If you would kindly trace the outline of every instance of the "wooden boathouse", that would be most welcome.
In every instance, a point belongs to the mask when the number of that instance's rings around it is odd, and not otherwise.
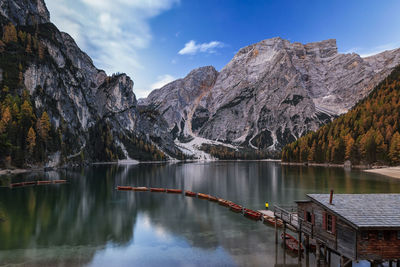
[[[373,263],[378,262],[388,262],[391,267],[395,261],[397,266],[400,266],[400,194],[334,194],[332,190],[330,194],[307,194],[307,200],[296,201],[297,206],[293,209],[283,208],[275,205],[274,212],[277,219],[281,219],[284,224],[284,234],[287,228],[297,232],[298,241],[304,239],[307,248],[311,241],[316,248],[317,263],[330,264],[330,256],[333,252],[341,257],[341,266],[351,265],[351,261],[367,260]],[[276,232],[276,240],[278,235]]]

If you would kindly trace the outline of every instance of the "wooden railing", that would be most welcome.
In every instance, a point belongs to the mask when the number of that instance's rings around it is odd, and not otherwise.
[[[306,221],[301,218],[300,217],[300,221],[302,232],[303,232],[307,234],[312,238],[314,237],[314,225],[310,222]]]
[[[284,222],[289,224],[297,228],[299,227],[299,222],[297,210],[297,207],[290,207],[274,206],[274,216],[280,219]]]

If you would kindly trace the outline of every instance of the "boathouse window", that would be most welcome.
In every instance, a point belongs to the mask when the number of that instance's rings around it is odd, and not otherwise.
[[[336,217],[332,215],[327,213],[328,212],[324,212],[323,215],[323,229],[327,231],[328,233],[335,234],[336,232]]]
[[[332,215],[328,214],[327,215],[327,231],[331,233],[332,233],[332,223],[333,225]]]
[[[313,223],[312,222],[312,217],[311,212],[307,211],[306,216],[306,218],[307,222]]]
[[[391,232],[389,231],[385,231],[384,234],[384,239],[386,240],[390,240],[391,238]]]
[[[383,240],[383,231],[378,231],[378,240]]]
[[[365,232],[362,232],[362,239],[364,240],[368,240],[369,236],[369,233],[367,231],[363,231]]]

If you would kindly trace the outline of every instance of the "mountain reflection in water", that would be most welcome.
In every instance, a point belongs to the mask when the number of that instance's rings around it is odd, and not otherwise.
[[[0,217],[5,220],[0,222],[0,265],[23,263],[34,266],[154,266],[162,264],[169,266],[193,265],[212,266],[273,266],[277,263],[297,263],[297,259],[289,254],[284,257],[281,246],[275,246],[275,229],[247,219],[213,202],[173,194],[142,192],[120,192],[115,190],[117,185],[177,188],[210,194],[233,201],[252,209],[263,209],[266,201],[272,204],[292,204],[294,200],[304,199],[306,193],[326,193],[333,187],[337,193],[400,192],[400,181],[358,171],[347,171],[337,168],[286,166],[271,162],[213,162],[209,163],[144,164],[134,165],[95,165],[90,168],[33,174],[22,174],[11,177],[13,182],[40,179],[68,179],[68,184],[28,187],[12,189],[0,187]],[[11,181],[10,177],[1,177],[0,185],[8,185]],[[308,262],[312,266],[315,260],[311,255]],[[307,266],[307,258],[303,259],[303,265]]]

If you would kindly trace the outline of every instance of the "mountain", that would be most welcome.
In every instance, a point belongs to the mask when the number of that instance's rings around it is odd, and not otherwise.
[[[195,69],[186,76],[152,92],[146,99],[137,100],[133,92],[133,82],[127,75],[118,73],[109,76],[102,70],[96,68],[88,55],[82,51],[68,34],[60,31],[50,22],[50,15],[43,0],[2,0],[0,7],[0,166],[54,166],[126,159],[147,160],[158,160],[195,158],[206,159],[264,158],[278,155],[283,147],[311,130],[315,130],[349,109],[357,102],[364,97],[400,63],[400,50],[387,51],[370,57],[362,58],[356,54],[344,54],[338,53],[335,39],[306,44],[294,43],[278,38],[268,39],[241,49],[227,65],[219,72],[210,66]]]
[[[152,92],[143,102],[156,108],[168,123],[170,131],[182,141],[202,138],[194,144],[217,142],[235,147],[239,146],[257,150],[280,151],[283,146],[294,141],[311,130],[315,130],[327,123],[337,116],[344,113],[366,95],[400,63],[400,48],[364,58],[354,53],[348,54],[339,53],[334,39],[307,44],[293,43],[280,38],[272,38],[240,49],[231,61],[218,73],[211,67],[200,68],[193,71],[183,80],[178,80]],[[189,93],[191,97],[185,97]]]
[[[399,123],[400,115],[400,65],[394,69],[392,73],[377,86],[369,95],[355,106],[347,113],[337,118],[330,123],[322,127],[317,132],[311,132],[294,142],[284,147],[282,153],[282,160],[292,162],[342,163],[346,160],[350,160],[352,164],[368,164],[372,163],[387,164],[400,164],[400,127]]]
[[[97,69],[88,55],[81,50],[67,33],[61,32],[51,23],[49,13],[43,0],[9,0],[0,2],[0,70],[1,106],[0,113],[0,161],[5,165],[22,166],[28,164],[44,164],[54,166],[69,162],[82,162],[105,161],[130,158],[148,160],[163,160],[169,156],[182,158],[182,153],[177,149],[169,132],[166,121],[153,110],[138,104],[132,89],[134,83],[126,74],[116,74],[109,76],[102,70]]]

